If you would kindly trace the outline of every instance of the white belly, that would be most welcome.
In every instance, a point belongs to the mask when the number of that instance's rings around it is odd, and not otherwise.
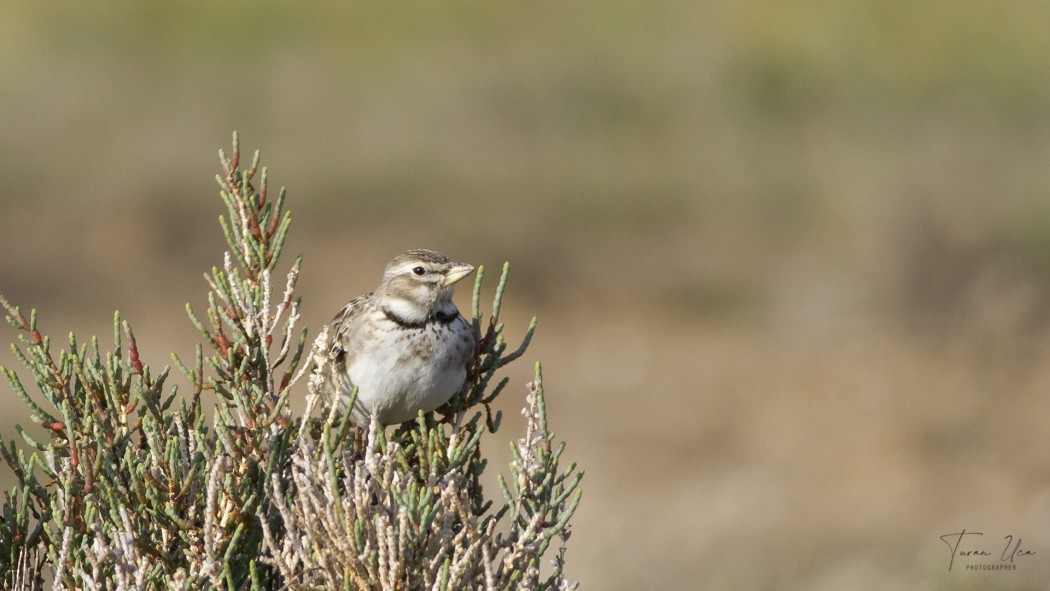
[[[419,411],[432,411],[448,401],[462,386],[466,376],[463,350],[445,325],[420,329],[406,329],[389,332],[366,350],[356,352],[347,369],[348,383],[344,392],[348,393],[355,385],[358,389],[357,402],[352,412],[352,418],[356,424],[366,424],[373,411],[377,413],[379,422],[386,425],[413,420]]]

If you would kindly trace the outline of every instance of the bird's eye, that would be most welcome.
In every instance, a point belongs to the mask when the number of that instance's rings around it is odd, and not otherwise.
[[[412,272],[418,276],[421,276],[425,274],[425,270],[424,267],[420,266],[416,266],[416,267],[412,269]]]

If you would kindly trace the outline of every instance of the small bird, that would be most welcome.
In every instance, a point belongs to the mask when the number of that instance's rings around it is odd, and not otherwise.
[[[349,411],[351,422],[366,426],[373,411],[384,426],[414,420],[419,410],[432,411],[448,401],[465,384],[467,364],[474,352],[475,338],[473,328],[461,315],[452,300],[454,285],[475,270],[472,265],[454,262],[437,251],[414,248],[397,255],[386,265],[382,281],[374,292],[352,299],[332,320],[325,349],[328,360],[324,367],[326,395],[345,412],[354,387],[358,388],[356,403]]]

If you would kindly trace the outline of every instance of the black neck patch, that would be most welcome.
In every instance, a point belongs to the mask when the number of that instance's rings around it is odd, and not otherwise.
[[[459,315],[458,310],[454,310],[450,312],[439,311],[434,314],[433,318],[438,322],[444,324],[448,324],[455,320]]]
[[[420,322],[411,322],[398,315],[386,308],[382,308],[385,317],[399,326],[406,329],[418,329],[423,328],[429,324],[436,322],[444,325],[448,325],[459,317],[457,309],[450,312],[439,311]]]

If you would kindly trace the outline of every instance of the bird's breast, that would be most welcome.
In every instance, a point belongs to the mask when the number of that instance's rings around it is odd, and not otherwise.
[[[419,410],[430,411],[442,405],[462,387],[466,373],[466,364],[473,350],[473,337],[468,324],[461,318],[448,324],[434,322],[419,328],[406,328],[395,326],[384,318],[376,322],[370,338],[356,351],[346,368],[349,388],[358,387],[358,410],[369,412],[374,408],[378,412],[381,423],[388,424],[411,420]]]

